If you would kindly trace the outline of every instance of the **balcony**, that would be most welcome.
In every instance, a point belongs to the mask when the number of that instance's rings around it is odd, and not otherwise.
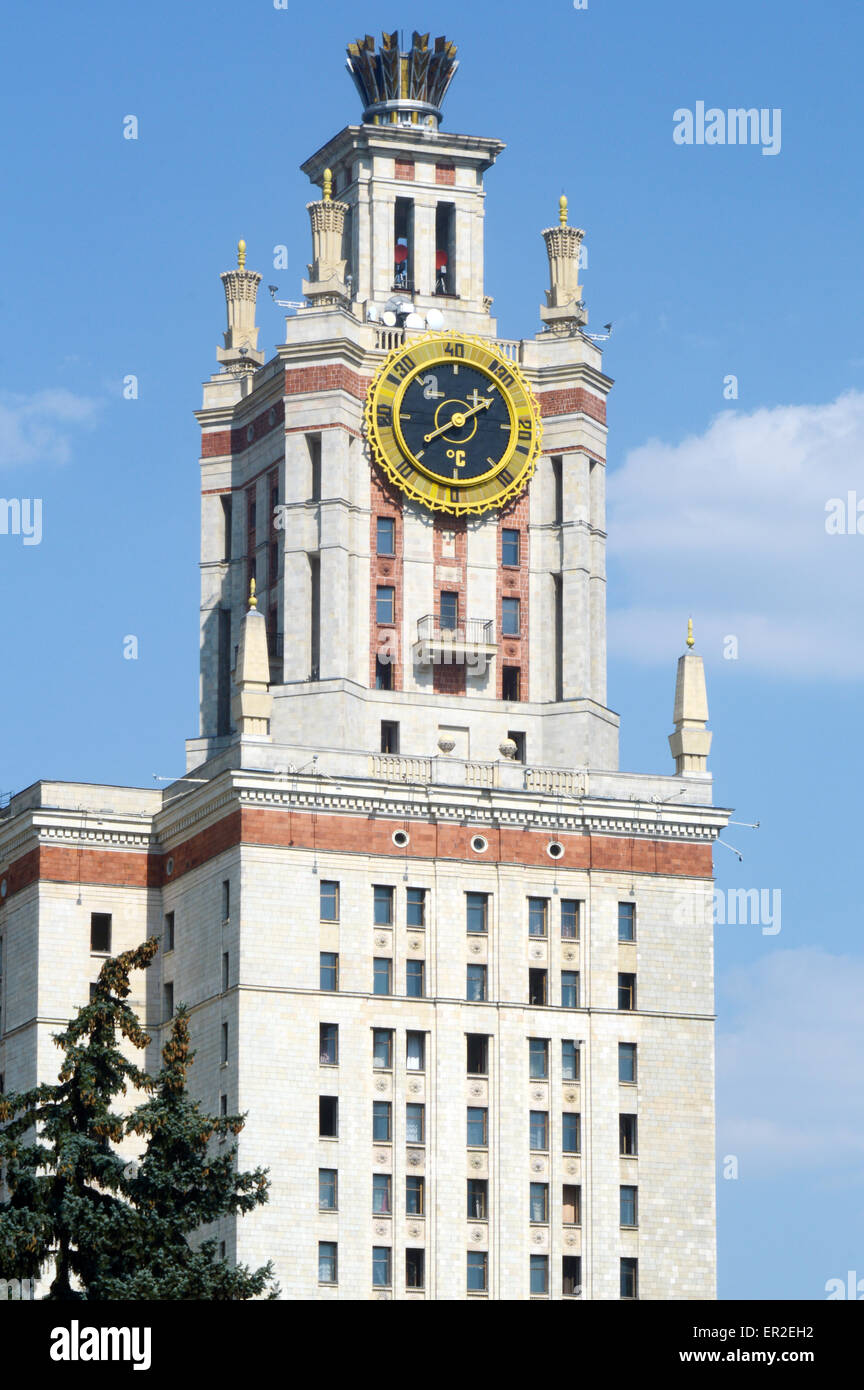
[[[457,621],[455,626],[449,625],[449,620],[439,614],[429,614],[418,620],[417,637],[413,650],[415,664],[419,666],[446,665],[463,665],[476,674],[482,674],[496,653],[494,620],[465,618]]]

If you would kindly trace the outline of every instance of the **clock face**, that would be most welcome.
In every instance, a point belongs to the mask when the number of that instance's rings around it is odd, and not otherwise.
[[[503,356],[493,343],[452,332],[415,338],[389,355],[371,385],[366,410],[367,433],[374,458],[401,491],[432,509],[456,513],[481,512],[504,505],[524,489],[533,472],[540,447],[541,429],[537,404],[518,367]]]

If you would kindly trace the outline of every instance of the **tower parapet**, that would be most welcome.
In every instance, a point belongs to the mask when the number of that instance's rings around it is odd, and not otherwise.
[[[233,372],[252,372],[264,363],[265,353],[257,349],[259,329],[255,321],[258,288],[262,278],[260,273],[246,269],[246,242],[242,238],[238,242],[238,255],[237,268],[220,274],[225,291],[227,314],[227,329],[224,335],[224,348],[217,348],[217,358],[224,369]]]
[[[579,283],[580,253],[585,230],[568,225],[568,207],[566,195],[562,194],[559,203],[559,225],[543,230],[549,262],[550,288],[546,293],[546,306],[540,308],[540,316],[550,329],[561,332],[568,332],[587,323],[588,315],[582,300],[582,288]]]

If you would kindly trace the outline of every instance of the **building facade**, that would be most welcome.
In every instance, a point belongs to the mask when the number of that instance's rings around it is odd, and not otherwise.
[[[691,643],[678,664],[670,776],[619,771],[616,716],[606,705],[604,488],[607,378],[598,341],[588,334],[579,276],[582,231],[569,224],[565,198],[544,236],[550,280],[536,335],[502,341],[484,285],[484,182],[503,144],[442,129],[441,102],[457,66],[453,44],[415,34],[404,52],[394,34],[348,47],[363,114],[308,158],[312,252],[303,297],[270,361],[258,347],[258,273],[246,267],[246,244],[223,279],[229,324],[201,407],[201,665],[199,734],[187,744],[187,777],[163,791],[38,782],[0,812],[0,1072],[11,1090],[57,1074],[52,1034],[85,998],[103,957],[158,933],[163,943],[136,1000],[158,1046],[180,1000],[192,1008],[193,1089],[213,1111],[247,1112],[238,1161],[271,1169],[270,1204],[215,1231],[230,1257],[256,1266],[272,1258],[285,1299],[710,1299],[715,1297],[712,846],[729,814],[712,806],[704,675]]]

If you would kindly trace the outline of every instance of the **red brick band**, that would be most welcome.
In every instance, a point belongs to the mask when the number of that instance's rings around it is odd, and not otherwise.
[[[221,820],[169,851],[174,863],[171,876],[165,871],[169,852],[82,849],[44,845],[30,851],[10,865],[6,872],[7,899],[36,881],[143,888],[161,888],[240,844],[381,855],[404,862],[406,850],[392,844],[393,821],[357,816],[277,810],[247,809],[232,811]],[[711,879],[713,872],[711,844],[557,832],[553,836],[566,847],[557,867]],[[432,860],[436,858],[478,863],[478,856],[469,848],[472,836],[482,834],[490,846],[479,862],[497,862],[547,868],[553,865],[546,852],[552,831],[409,820],[410,857]]]
[[[542,417],[549,417],[582,413],[602,423],[606,424],[606,405],[605,400],[582,388],[568,388],[537,393]]]

